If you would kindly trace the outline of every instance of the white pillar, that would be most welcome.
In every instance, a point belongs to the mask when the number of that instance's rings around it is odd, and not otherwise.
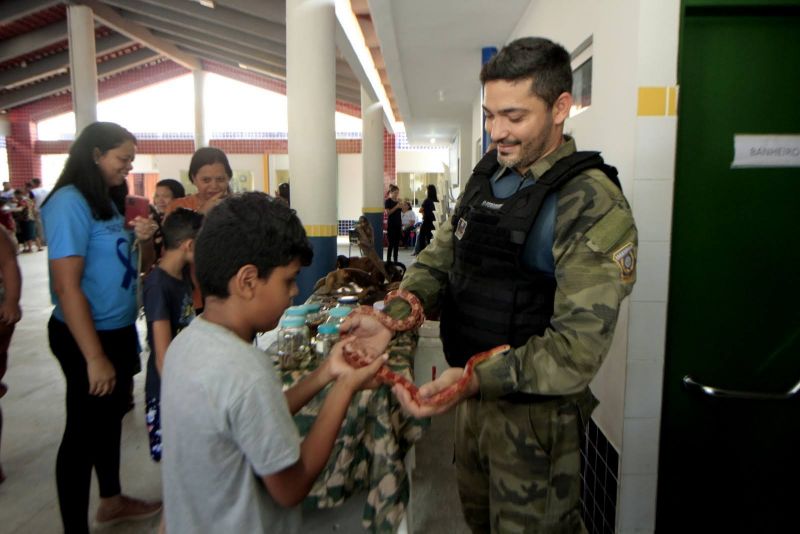
[[[365,212],[375,210],[383,211],[384,190],[384,163],[383,140],[383,114],[381,104],[372,100],[366,91],[362,87],[361,92],[362,138],[363,200],[363,207]]]
[[[69,5],[67,13],[68,17],[68,34],[72,101],[76,124],[76,136],[89,124],[97,120],[97,106],[98,96],[94,20],[91,8],[81,5]]]
[[[195,150],[208,146],[208,137],[205,125],[205,102],[204,95],[205,71],[198,69],[192,71],[194,84],[194,140]]]
[[[382,257],[383,241],[380,237],[383,233],[384,189],[383,111],[380,103],[374,101],[362,86],[361,91],[362,141],[362,176],[363,188],[362,211],[369,221],[373,228],[373,232],[376,237],[375,242],[376,252]]]
[[[325,275],[335,265],[338,203],[337,196],[338,165],[335,135],[335,22],[334,0],[286,0],[288,135],[290,173],[291,205],[298,213],[315,248],[313,264],[302,273],[299,282],[302,298],[309,293],[305,277],[311,278]]]

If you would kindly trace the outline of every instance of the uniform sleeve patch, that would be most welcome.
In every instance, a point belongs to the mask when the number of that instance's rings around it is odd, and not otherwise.
[[[612,253],[612,257],[620,269],[621,279],[626,282],[632,281],[635,275],[636,259],[636,254],[634,245],[632,242],[628,242]]]

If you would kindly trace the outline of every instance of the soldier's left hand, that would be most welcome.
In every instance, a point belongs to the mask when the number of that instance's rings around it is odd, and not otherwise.
[[[477,376],[473,374],[472,378],[465,389],[454,395],[450,401],[442,404],[429,405],[417,403],[405,388],[395,385],[392,389],[405,411],[417,418],[423,418],[447,412],[462,400],[475,394],[479,389]],[[424,399],[432,396],[457,382],[463,375],[464,368],[450,368],[445,371],[435,380],[420,387],[419,397]]]

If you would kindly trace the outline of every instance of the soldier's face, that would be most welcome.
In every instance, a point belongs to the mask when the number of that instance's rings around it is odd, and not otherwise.
[[[562,126],[566,116],[563,112],[563,103],[558,102],[550,108],[544,100],[532,93],[530,78],[518,81],[494,80],[484,84],[484,102],[483,107],[486,117],[485,127],[498,151],[498,162],[503,165],[516,168],[522,174],[538,160],[554,150],[560,142]]]

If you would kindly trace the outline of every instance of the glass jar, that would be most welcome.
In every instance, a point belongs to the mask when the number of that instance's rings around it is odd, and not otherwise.
[[[328,317],[324,324],[332,324],[338,327],[351,312],[352,308],[348,306],[337,306],[328,310]]]
[[[307,312],[305,319],[306,324],[309,328],[311,335],[312,340],[317,334],[318,327],[325,322],[327,315],[326,310],[323,310],[321,303],[316,302],[307,304],[304,306]]]
[[[337,307],[347,306],[352,308],[358,306],[358,298],[355,296],[342,296],[337,299]]]
[[[308,313],[307,307],[304,305],[297,306],[293,306],[288,308],[284,313],[284,318],[297,317],[301,317],[305,322],[305,318]]]
[[[311,351],[310,342],[310,332],[306,325],[303,317],[290,317],[281,320],[277,343],[277,351],[281,367],[285,369],[289,369],[301,367],[307,361]]]
[[[332,324],[323,324],[319,326],[317,336],[316,335],[315,348],[316,354],[319,359],[326,358],[334,344],[339,340],[339,329],[338,325]]]

